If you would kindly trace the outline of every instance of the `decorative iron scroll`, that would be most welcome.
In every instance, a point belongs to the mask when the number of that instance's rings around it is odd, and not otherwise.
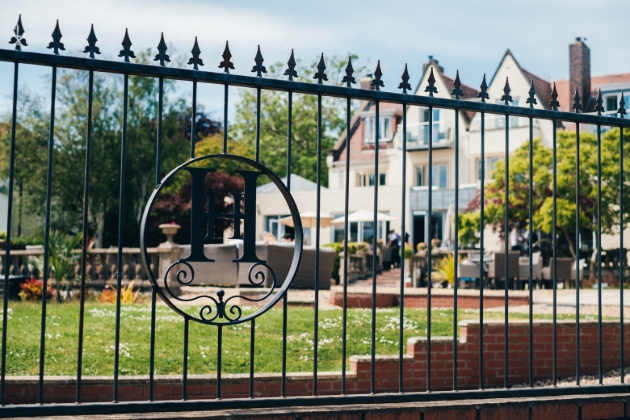
[[[154,191],[145,208],[141,228],[141,250],[142,262],[154,289],[171,308],[185,318],[202,323],[219,325],[242,323],[261,315],[275,305],[286,292],[297,272],[302,252],[302,228],[301,221],[295,202],[281,180],[267,168],[252,160],[239,156],[227,155],[209,155],[186,162],[169,173]],[[170,178],[182,170],[190,172],[192,181],[191,228],[191,252],[189,256],[179,259],[171,264],[159,278],[150,267],[146,243],[147,223],[153,206],[161,190]],[[215,218],[229,218],[235,221],[235,238],[243,239],[243,254],[232,262],[243,265],[251,263],[248,270],[247,279],[251,286],[267,286],[264,296],[255,298],[236,294],[226,298],[226,292],[222,289],[217,290],[215,295],[204,294],[188,298],[179,297],[173,286],[175,281],[177,287],[195,285],[196,274],[192,264],[211,264],[216,262],[206,257],[203,251],[203,226],[213,226]],[[267,263],[257,257],[255,247],[255,219],[251,213],[255,207],[256,179],[261,175],[266,175],[281,192],[289,208],[295,229],[295,246],[291,264],[287,277],[279,282],[274,271]],[[233,193],[239,204],[234,206],[234,214],[217,213],[209,206],[203,211],[206,196],[199,197],[200,193],[211,194],[205,191],[205,175],[213,170],[199,168],[200,162],[225,159],[246,164],[257,171],[238,170],[234,172],[243,176],[245,183],[245,192]],[[242,301],[262,303],[262,307],[251,314],[245,315],[241,305]],[[178,305],[185,304],[199,300],[201,306],[195,315],[186,311]],[[242,237],[239,228],[241,220],[245,220],[245,231]],[[240,199],[244,200],[242,213]],[[209,227],[208,234],[214,234]]]

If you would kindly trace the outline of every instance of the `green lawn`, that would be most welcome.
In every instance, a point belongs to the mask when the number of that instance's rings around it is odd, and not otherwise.
[[[41,304],[11,302],[8,323],[7,375],[38,375]],[[79,304],[75,303],[59,304],[51,301],[47,310],[46,351],[45,375],[76,375]],[[86,302],[83,375],[112,375],[113,365],[115,317],[115,305]],[[122,305],[120,360],[120,375],[146,375],[149,368],[150,304],[146,304]],[[157,307],[155,374],[182,374],[183,320],[166,306]],[[289,372],[313,371],[313,308],[290,308],[287,343],[287,368]],[[280,372],[282,348],[282,310],[273,309],[256,320],[255,372]],[[318,366],[320,371],[338,371],[341,367],[341,341],[342,313],[341,309],[319,311],[319,349]],[[189,349],[189,374],[212,373],[216,372],[217,328],[192,322],[190,326]],[[250,323],[224,327],[223,336],[223,373],[249,373]],[[348,356],[370,354],[371,332],[371,311],[364,309],[348,309]],[[377,310],[376,349],[378,354],[398,354],[398,308]],[[406,309],[404,329],[405,341],[410,337],[426,335],[426,309]],[[432,335],[437,336],[452,336],[452,310],[434,309],[432,313]],[[478,320],[478,311],[459,310],[459,320]],[[503,319],[503,313],[486,312],[485,319]],[[519,319],[527,318],[527,314],[511,314],[510,318]],[[567,319],[572,317],[559,315],[557,319]]]

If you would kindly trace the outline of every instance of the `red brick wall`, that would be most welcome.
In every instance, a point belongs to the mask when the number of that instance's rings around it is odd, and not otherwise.
[[[479,382],[479,322],[461,322],[458,345],[458,389],[477,389]],[[504,371],[504,325],[498,321],[484,325],[484,383],[486,387],[502,387]],[[509,323],[509,385],[525,383],[528,378],[529,342],[529,327],[527,321]],[[407,392],[426,392],[427,338],[413,338],[408,341],[407,354],[404,359],[404,385]],[[431,344],[431,390],[452,390],[453,343],[450,337],[433,337]],[[552,324],[548,321],[536,321],[534,325],[534,379],[539,380],[552,378]],[[574,376],[576,362],[575,339],[575,323],[571,321],[557,321],[557,378]],[[598,323],[582,321],[580,330],[581,358],[581,373],[585,375],[597,374],[598,358]],[[371,365],[370,356],[351,356],[350,361],[351,372],[347,372],[347,393],[352,394],[366,394],[370,392]],[[375,370],[376,392],[398,392],[398,356],[377,356]],[[37,396],[37,377],[7,377],[6,400],[9,404],[35,403]],[[619,367],[619,323],[606,320],[603,324],[603,368],[608,371]],[[76,385],[74,379],[63,377],[45,377],[45,403],[75,402]],[[83,381],[82,402],[112,401],[112,378],[86,377]],[[120,377],[120,401],[147,401],[149,389],[147,377]],[[188,399],[211,399],[216,397],[216,377],[212,375],[190,375],[188,381]],[[248,398],[249,375],[236,374],[222,376],[222,398]],[[182,395],[181,377],[156,377],[154,396],[156,400],[180,400]],[[275,397],[280,396],[280,374],[260,374],[255,377],[255,397]],[[312,395],[312,373],[289,373],[287,381],[287,396]],[[341,394],[341,374],[337,372],[321,372],[318,377],[318,392],[322,395]],[[626,334],[626,359],[630,360],[630,334]]]
[[[372,294],[367,293],[348,293],[347,298],[347,308],[371,308],[372,304]],[[388,293],[378,292],[376,304],[377,308],[386,308],[399,306],[400,302],[400,297],[398,293]],[[405,294],[405,308],[427,308],[427,298],[426,294],[413,295],[414,294]],[[458,295],[458,307],[462,309],[479,309],[479,295]],[[453,295],[438,295],[432,295],[432,308],[453,308]],[[504,307],[504,296],[484,296],[484,308]],[[508,299],[508,306],[529,305],[529,298],[526,296],[510,296]],[[337,306],[343,307],[343,294],[333,290],[330,294],[330,303]]]

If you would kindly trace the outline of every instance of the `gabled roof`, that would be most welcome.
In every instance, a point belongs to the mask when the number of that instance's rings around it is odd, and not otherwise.
[[[358,127],[360,122],[361,113],[369,108],[371,103],[370,101],[361,101],[360,105],[352,117],[350,123],[350,140]],[[343,129],[339,137],[335,143],[332,150],[334,154],[334,158],[337,159],[339,155],[345,148],[345,144],[347,129]]]
[[[317,188],[317,184],[300,176],[296,174],[291,174],[291,192],[300,191],[315,191]],[[271,182],[258,187],[257,188],[257,193],[274,193],[278,192],[278,189],[274,183]],[[287,185],[287,176],[280,179],[284,185]],[[327,189],[327,187],[321,186],[322,189]]]
[[[418,82],[418,85],[414,91],[416,94],[423,92],[421,84],[424,79],[425,74],[432,68],[434,69],[434,76],[440,77],[449,90],[448,93],[450,97],[450,91],[454,86],[454,79],[445,75],[443,67],[439,65],[437,61],[431,57],[428,62],[424,67],[424,71]],[[460,88],[462,91],[462,99],[467,100],[475,98],[477,93],[475,89],[467,85],[462,83]],[[464,116],[470,121],[475,113],[472,111],[463,111]]]
[[[523,76],[529,81],[533,80],[534,84],[534,88],[542,106],[546,109],[549,109],[549,102],[551,98],[551,94],[552,86],[549,82],[541,78],[522,68],[514,56],[509,49],[507,49],[492,77],[488,85],[492,85],[493,82],[499,70],[508,56],[512,58]]]

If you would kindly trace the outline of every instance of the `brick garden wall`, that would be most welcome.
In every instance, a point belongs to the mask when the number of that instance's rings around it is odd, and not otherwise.
[[[458,389],[474,389],[479,387],[479,322],[460,322],[460,336],[458,344]],[[504,323],[492,321],[484,324],[484,386],[489,387],[502,387],[504,371]],[[513,385],[525,383],[528,379],[529,343],[529,327],[527,321],[517,322],[512,321],[509,326],[509,384]],[[404,357],[404,383],[406,392],[426,391],[427,338],[412,338],[408,340],[407,353]],[[452,390],[453,346],[452,338],[434,337],[431,342],[431,390]],[[552,378],[552,325],[550,321],[535,321],[534,326],[534,379],[539,380]],[[576,367],[575,321],[557,321],[557,374],[559,378],[573,376]],[[580,336],[581,352],[580,365],[582,374],[589,375],[598,373],[598,330],[596,321],[581,321]],[[350,356],[350,370],[347,374],[347,393],[352,394],[370,394],[371,356]],[[398,392],[398,356],[377,356],[375,370],[376,392]],[[7,377],[6,400],[9,404],[35,403],[37,398],[37,377]],[[604,370],[618,369],[620,354],[619,348],[620,328],[618,322],[603,321],[603,354]],[[45,377],[45,403],[75,402],[76,382],[72,377]],[[112,377],[85,377],[82,382],[82,402],[103,402],[112,401]],[[124,401],[148,400],[148,377],[123,377],[119,381],[119,400]],[[216,397],[216,375],[189,375],[188,380],[188,399],[211,399]],[[225,373],[222,377],[222,398],[247,398],[249,389],[249,375]],[[180,400],[182,396],[181,376],[157,376],[155,382],[154,399],[159,400]],[[278,397],[280,393],[280,374],[257,374],[255,378],[255,397]],[[288,373],[287,378],[287,396],[312,395],[312,373]],[[321,372],[318,376],[318,392],[323,395],[341,394],[341,374],[337,372]],[[626,334],[626,359],[630,360],[630,334]]]
[[[380,288],[376,296],[376,308],[388,308],[400,306],[400,297],[399,290],[392,288]],[[347,308],[372,308],[372,291],[368,288],[363,290],[348,292],[347,297]],[[427,308],[427,302],[426,287],[425,288],[407,289],[405,293],[405,308]],[[453,289],[437,289],[432,292],[431,308],[453,308]],[[461,290],[458,293],[458,308],[463,309],[479,309],[479,291]],[[484,292],[484,308],[504,307],[504,291],[488,290]],[[529,306],[529,291],[511,291],[508,298],[508,306]],[[343,307],[343,295],[342,290],[339,286],[331,288],[329,302],[336,306]]]

